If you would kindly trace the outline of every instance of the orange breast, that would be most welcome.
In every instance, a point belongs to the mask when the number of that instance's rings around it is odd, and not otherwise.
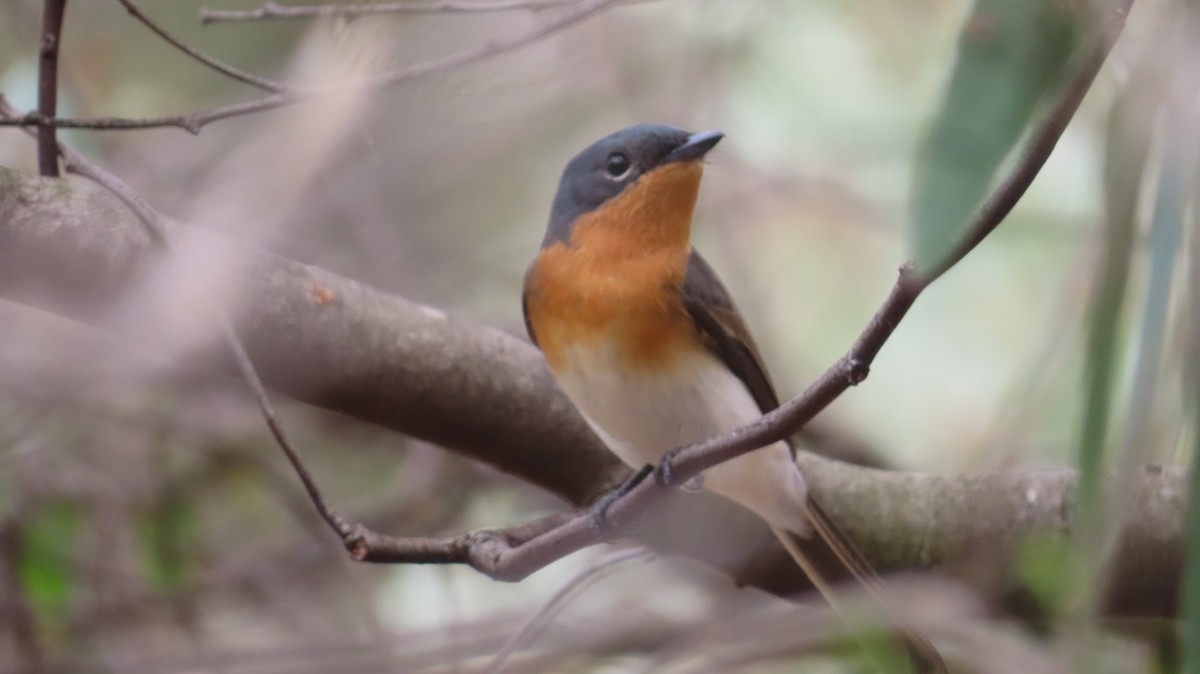
[[[621,263],[606,262],[558,243],[542,252],[530,275],[527,310],[534,333],[550,365],[556,371],[569,366],[568,352],[601,351],[590,347],[606,347],[625,365],[656,369],[670,365],[677,348],[693,348],[692,326],[677,289],[681,275],[676,274],[674,261],[660,258]]]
[[[700,347],[680,293],[690,250],[690,226],[701,170],[698,164],[671,164],[646,175],[597,210],[580,218],[573,228],[570,244],[557,243],[543,249],[526,277],[526,311],[538,343],[555,372],[571,367],[571,354],[608,351],[623,365],[647,369],[669,368],[677,356]]]

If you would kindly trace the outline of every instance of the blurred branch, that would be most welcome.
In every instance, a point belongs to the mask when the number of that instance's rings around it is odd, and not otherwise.
[[[280,83],[246,72],[224,63],[185,44],[147,16],[130,0],[116,0],[137,20],[165,41],[188,56],[220,73],[238,81],[272,92],[279,92],[288,87]]]
[[[546,623],[565,608],[567,600],[576,596],[589,586],[617,570],[618,567],[632,561],[651,561],[654,555],[644,549],[618,551],[588,566],[579,572],[564,584],[539,606],[504,643],[489,663],[483,674],[500,674],[508,660],[519,647],[537,638],[544,629]]]
[[[197,135],[206,125],[216,121],[291,105],[323,96],[359,89],[371,92],[381,90],[400,82],[476,63],[529,45],[578,23],[618,2],[620,0],[581,0],[572,4],[573,9],[519,36],[505,40],[487,42],[481,46],[432,60],[351,81],[309,86],[294,86],[261,98],[185,114],[140,118],[60,118],[38,112],[0,120],[0,126],[38,126],[42,128],[80,128],[102,130],[125,130],[164,127],[178,127]]]
[[[480,13],[525,10],[532,11],[569,6],[578,0],[497,0],[490,2],[481,2],[469,0],[437,0],[430,2],[418,2],[414,1],[349,4],[295,6],[266,1],[261,8],[253,10],[220,10],[200,8],[199,19],[203,23],[327,17],[334,16],[351,18],[361,16],[394,13]]]
[[[58,81],[58,57],[66,0],[44,0],[42,31],[39,58],[38,85],[38,114],[43,123],[38,124],[38,152],[39,174],[50,177],[59,177],[57,143],[55,126],[43,122],[56,117]]]
[[[252,252],[232,315],[249,353],[269,386],[294,397],[441,444],[583,505],[619,482],[629,473],[594,437],[554,383],[534,347],[509,336],[378,291],[342,277],[268,253]],[[954,574],[984,544],[998,565],[1024,535],[1040,530],[1064,536],[1070,531],[1075,475],[1067,470],[966,477],[937,477],[875,471],[803,455],[800,466],[830,513],[881,570],[938,568]],[[79,192],[60,182],[0,170],[0,296],[114,329],[111,307],[162,258],[139,223],[107,194]],[[670,492],[638,521],[629,535],[657,551],[697,558],[742,582],[785,596],[806,587],[806,582],[757,517],[714,495]],[[1179,582],[1183,477],[1181,469],[1142,471],[1136,496],[1113,560],[1113,581],[1104,607],[1113,614],[1174,615]],[[531,572],[537,549],[559,555],[595,541],[589,516],[562,514],[530,529],[424,541],[425,561],[444,561],[447,549],[480,570],[501,569],[500,578]],[[190,367],[237,371],[220,342],[187,357]],[[122,334],[153,349],[155,314],[124,320]],[[613,506],[614,524],[626,524],[633,511]],[[244,253],[206,233],[188,232],[230,249],[229,256]],[[1019,581],[989,590],[1007,598]],[[167,222],[169,229],[191,229]]]

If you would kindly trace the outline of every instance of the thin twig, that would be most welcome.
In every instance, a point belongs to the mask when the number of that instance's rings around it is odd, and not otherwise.
[[[56,118],[58,83],[58,57],[62,25],[65,12],[66,0],[45,0],[43,7],[43,23],[39,57],[38,92],[38,114],[43,121]],[[59,177],[59,172],[56,133],[54,126],[48,123],[41,123],[37,132],[39,174],[48,177]]]
[[[333,5],[292,6],[267,1],[261,8],[253,10],[216,10],[202,7],[199,12],[199,20],[203,23],[328,17],[329,16],[349,17],[394,13],[481,13],[526,10],[535,11],[572,5],[572,0],[498,0],[491,2],[480,2],[469,0],[436,0],[429,2],[391,2]]]
[[[351,532],[351,526],[327,503],[307,468],[292,445],[279,421],[266,389],[251,360],[226,311],[221,309],[218,317],[223,335],[234,357],[241,373],[252,393],[273,436],[297,474],[319,514],[334,531],[344,540]]]
[[[575,9],[512,39],[488,43],[444,57],[346,82],[306,86],[294,86],[261,98],[185,114],[140,118],[52,118],[39,113],[30,113],[14,118],[0,120],[0,126],[44,126],[101,130],[125,130],[167,127],[178,127],[195,134],[212,122],[290,105],[322,96],[358,89],[374,92],[404,81],[476,63],[523,47],[566,29],[620,1],[616,0],[583,0],[572,4]]]
[[[165,41],[183,53],[218,72],[234,79],[270,92],[279,92],[288,88],[284,84],[243,71],[218,60],[185,44],[142,12],[131,0],[117,0],[132,16]]]

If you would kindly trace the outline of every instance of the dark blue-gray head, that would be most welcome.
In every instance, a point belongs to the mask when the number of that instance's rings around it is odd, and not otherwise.
[[[594,210],[632,185],[643,175],[670,163],[700,159],[720,141],[724,134],[718,130],[692,133],[670,126],[643,124],[627,128],[600,139],[574,157],[564,169],[553,204],[548,228],[543,246],[569,239],[572,224],[581,216]]]

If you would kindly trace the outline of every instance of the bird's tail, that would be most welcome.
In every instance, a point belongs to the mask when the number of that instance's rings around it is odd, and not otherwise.
[[[772,526],[772,530],[783,546],[819,592],[839,616],[846,618],[838,598],[827,580],[826,575],[817,565],[815,558],[832,559],[845,568],[878,604],[899,617],[894,596],[856,547],[828,517],[824,510],[810,494],[805,502],[810,523],[818,536],[805,538],[790,531]],[[928,640],[914,628],[901,622],[898,628],[898,633],[918,672],[933,674],[945,674],[949,670],[938,652]]]

